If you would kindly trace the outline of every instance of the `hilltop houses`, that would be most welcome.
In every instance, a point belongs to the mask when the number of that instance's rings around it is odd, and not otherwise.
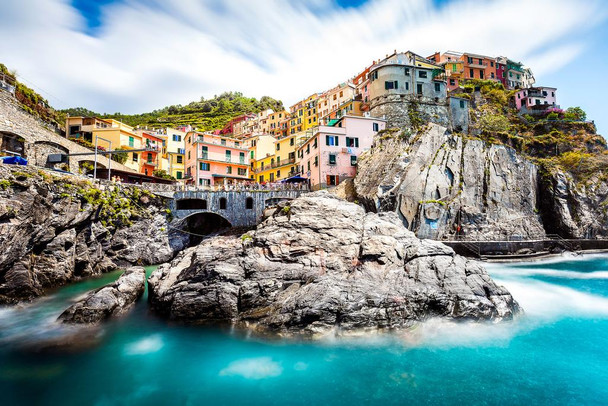
[[[434,122],[456,131],[467,131],[469,123],[469,105],[475,102],[469,82],[490,81],[501,83],[506,89],[515,90],[510,104],[521,113],[535,114],[557,106],[554,87],[533,87],[535,80],[531,70],[522,64],[504,56],[495,57],[471,52],[437,52],[425,58],[411,51],[395,52],[382,59],[374,61],[353,77],[327,90],[313,93],[281,111],[266,110],[259,112],[251,112],[234,117],[222,128],[209,131],[199,131],[189,126],[177,128],[136,129],[115,120],[92,117],[69,117],[66,124],[69,138],[82,138],[87,142],[111,140],[113,148],[133,149],[125,165],[145,175],[152,175],[162,170],[175,179],[200,187],[246,183],[272,183],[290,180],[305,181],[315,189],[333,186],[355,176],[359,155],[371,147],[375,135],[386,128]]]

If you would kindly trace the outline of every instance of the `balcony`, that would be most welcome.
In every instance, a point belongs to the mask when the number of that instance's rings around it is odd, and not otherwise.
[[[145,160],[144,165],[155,167],[159,166],[158,165],[156,162],[146,161]]]
[[[472,63],[468,63],[467,66],[471,68],[473,68],[486,69],[488,65],[486,64]]]

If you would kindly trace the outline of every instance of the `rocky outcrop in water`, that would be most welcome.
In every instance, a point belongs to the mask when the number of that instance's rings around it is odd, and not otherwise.
[[[414,134],[407,130],[393,129],[380,133],[371,150],[360,156],[355,184],[357,197],[369,210],[396,212],[406,227],[422,238],[447,239],[458,237],[467,239],[500,240],[516,237],[523,239],[539,238],[551,233],[573,238],[600,237],[608,235],[606,218],[601,203],[605,199],[608,188],[606,181],[590,182],[586,189],[576,185],[568,175],[558,172],[547,179],[542,176],[537,166],[510,147],[486,142],[451,133],[439,125],[430,124]]]
[[[126,270],[115,282],[91,292],[68,308],[59,316],[58,321],[73,324],[95,324],[106,320],[110,318],[117,317],[122,315],[132,308],[138,298],[142,296],[145,290],[146,276],[145,269],[141,267],[133,267]]]
[[[121,267],[152,264],[168,261],[188,243],[182,235],[172,235],[167,230],[167,218],[163,200],[135,188],[108,186],[98,189],[85,179],[55,175],[37,169],[0,165],[0,303],[13,303],[38,297],[48,288],[62,285],[76,279],[99,274]]]
[[[187,322],[224,322],[266,331],[303,334],[325,333],[331,330],[388,329],[404,327],[433,316],[457,319],[493,320],[510,319],[518,312],[518,305],[506,289],[495,284],[481,265],[454,254],[452,249],[438,242],[419,239],[403,227],[399,219],[392,213],[379,214],[368,213],[361,207],[332,196],[326,192],[318,192],[292,201],[290,205],[281,207],[253,231],[240,237],[214,237],[180,254],[169,264],[161,265],[149,278],[149,299],[152,310],[171,319]]]

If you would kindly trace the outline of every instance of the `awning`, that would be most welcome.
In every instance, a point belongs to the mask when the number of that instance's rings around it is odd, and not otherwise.
[[[289,178],[282,180],[281,183],[299,183],[308,181],[308,179],[300,176],[298,175],[296,175]]]
[[[7,157],[4,157],[0,158],[4,164],[19,165],[23,165],[24,167],[28,163],[27,159],[18,156],[11,156]]]

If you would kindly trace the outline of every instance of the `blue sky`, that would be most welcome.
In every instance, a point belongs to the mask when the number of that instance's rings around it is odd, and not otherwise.
[[[608,134],[608,116],[604,101],[608,85],[598,74],[607,70],[608,2],[572,0],[163,0],[4,0],[0,21],[0,37],[12,39],[0,48],[0,61],[13,68],[26,83],[35,85],[55,107],[83,106],[99,112],[145,112],[171,104],[184,104],[228,90],[236,90],[255,97],[267,95],[282,99],[287,106],[315,92],[330,88],[354,75],[372,62],[395,50],[411,50],[424,55],[437,51],[456,50],[508,56],[531,66],[538,84],[558,87],[558,104],[564,107],[580,105],[597,124],[601,133]]]

